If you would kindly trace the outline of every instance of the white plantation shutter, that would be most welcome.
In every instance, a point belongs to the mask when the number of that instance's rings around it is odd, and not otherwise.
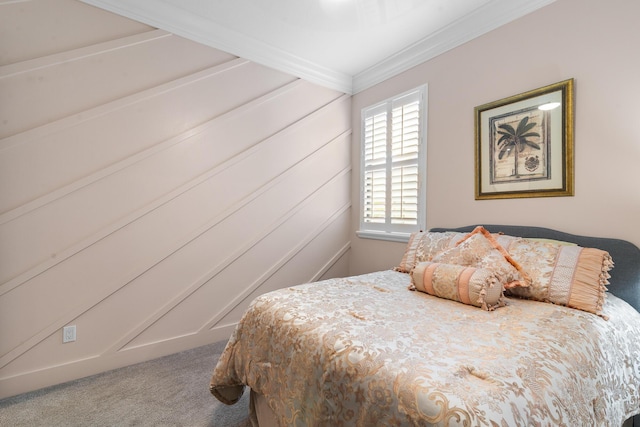
[[[426,170],[426,158],[424,138],[426,87],[422,87],[362,111],[362,213],[359,236],[369,231],[375,234],[362,237],[381,237],[379,233],[397,233],[406,234],[424,227],[424,178]]]
[[[387,208],[386,204],[387,184],[386,176],[387,176],[386,162],[387,156],[387,112],[385,108],[376,108],[368,116],[364,118],[364,136],[365,140],[363,157],[364,165],[364,196],[363,205],[365,222],[385,224]]]
[[[390,220],[392,224],[402,224],[417,225],[418,219],[418,165],[417,167],[420,141],[420,99],[401,99],[395,101],[392,109],[391,156],[392,169],[391,186],[391,211]]]

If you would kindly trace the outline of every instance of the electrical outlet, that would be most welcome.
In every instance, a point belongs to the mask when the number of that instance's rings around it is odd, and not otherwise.
[[[65,326],[63,329],[63,343],[73,342],[76,341],[76,325],[71,325],[69,326]]]

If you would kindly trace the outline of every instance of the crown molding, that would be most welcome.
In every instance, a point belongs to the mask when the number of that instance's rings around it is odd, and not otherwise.
[[[170,3],[154,0],[80,0],[86,3],[114,13],[212,47],[260,64],[344,93],[353,94],[362,91],[505,24],[551,3],[556,0],[493,0],[460,19],[363,71],[353,76],[317,64],[278,48],[262,41],[225,27]]]
[[[354,94],[364,90],[465,43],[542,7],[552,3],[557,0],[494,0],[440,30],[426,37],[354,76],[352,90]]]
[[[134,2],[126,0],[80,0],[86,3],[114,13],[226,52],[251,61],[295,76],[320,85],[349,94],[352,94],[352,76],[328,68],[287,52],[267,43],[222,26],[202,17],[168,3],[155,0],[138,0]]]

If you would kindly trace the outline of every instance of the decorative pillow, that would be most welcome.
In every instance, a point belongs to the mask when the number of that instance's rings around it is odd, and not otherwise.
[[[494,272],[488,269],[463,266],[459,265],[428,262],[420,262],[411,272],[412,284],[409,288],[443,298],[482,308],[489,311],[504,305],[503,296],[503,285]]]
[[[456,247],[447,250],[433,257],[432,261],[435,262],[453,264],[489,269],[495,272],[498,278],[504,285],[505,289],[518,286],[523,287],[529,286],[530,279],[522,268],[497,241],[487,230],[480,226],[457,243]]]
[[[536,241],[529,239],[517,239],[511,243],[509,249],[512,257],[519,262],[528,273],[532,280],[531,286],[527,288],[509,290],[507,294],[514,296],[562,305],[601,315],[603,305],[605,301],[609,272],[613,266],[613,260],[608,252],[593,248],[584,248],[577,245],[567,245],[560,242],[544,241]]]
[[[425,232],[421,231],[412,233],[409,240],[400,264],[395,270],[400,272],[409,273],[420,262],[430,261],[437,254],[456,245],[454,244],[466,235],[464,233],[452,232]]]
[[[524,240],[527,240],[545,243],[549,243],[567,246],[574,246],[578,245],[576,243],[557,240],[553,239],[541,238],[527,238]]]

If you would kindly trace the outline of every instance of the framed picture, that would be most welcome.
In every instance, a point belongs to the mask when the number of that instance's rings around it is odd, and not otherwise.
[[[476,141],[475,160],[475,200],[535,197],[574,196],[573,106],[574,80],[570,79],[561,82],[479,106],[475,108],[475,137]]]

